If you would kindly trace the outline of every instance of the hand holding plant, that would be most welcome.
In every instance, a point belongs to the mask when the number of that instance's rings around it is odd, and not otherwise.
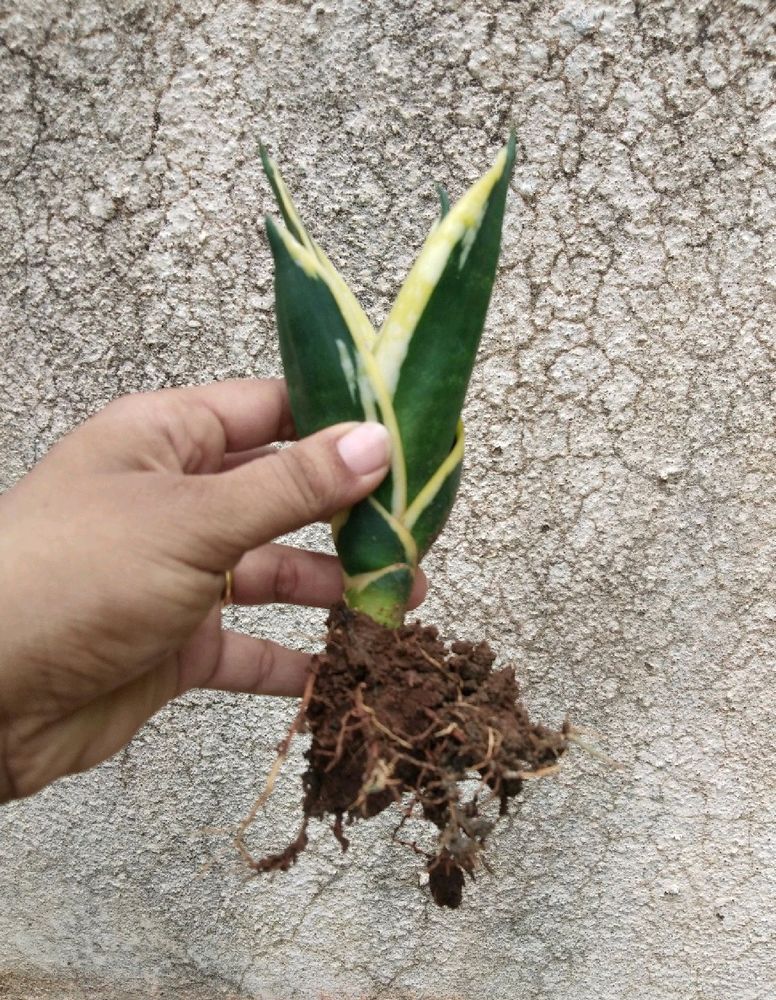
[[[275,643],[222,628],[220,602],[226,570],[234,571],[234,600],[245,605],[281,601],[327,607],[342,594],[341,568],[334,557],[270,543],[275,536],[330,515],[372,491],[387,473],[390,448],[379,425],[335,426],[276,453],[266,445],[295,436],[286,389],[282,380],[238,380],[193,388],[138,394],[117,400],[67,436],[23,479],[0,497],[0,801],[32,794],[60,776],[91,767],[123,747],[146,720],[172,698],[196,687],[299,697],[305,686],[310,657]]]

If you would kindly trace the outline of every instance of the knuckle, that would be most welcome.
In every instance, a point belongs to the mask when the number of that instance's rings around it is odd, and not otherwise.
[[[317,461],[302,446],[295,446],[284,453],[286,473],[289,479],[289,492],[295,499],[302,513],[312,516],[316,516],[331,509],[335,501],[336,491],[333,478],[321,462]]]
[[[5,759],[4,755],[0,754],[0,805],[4,802],[13,800],[21,797],[21,783],[11,765],[11,760]]]
[[[286,555],[281,555],[278,559],[276,564],[271,588],[274,601],[278,603],[292,603],[299,588],[300,577],[298,568],[294,560]]]
[[[108,415],[123,415],[136,409],[141,398],[147,394],[143,393],[125,393],[113,399],[103,408],[101,412]]]
[[[164,392],[146,392],[127,393],[118,397],[107,404],[97,415],[121,421],[132,420],[138,420],[147,415],[150,409],[159,402],[159,398]]]
[[[254,668],[254,691],[259,694],[263,693],[271,687],[272,678],[276,668],[275,659],[272,647],[269,643],[264,641],[259,644],[256,650],[256,656]]]
[[[41,788],[43,783],[33,777],[35,758],[34,750],[25,744],[34,744],[37,729],[33,728],[30,736],[26,739],[20,734],[14,734],[12,730],[0,734],[0,802],[23,798],[33,794]]]

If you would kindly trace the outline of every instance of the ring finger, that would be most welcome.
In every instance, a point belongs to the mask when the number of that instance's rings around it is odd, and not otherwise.
[[[267,544],[245,554],[234,569],[232,598],[235,604],[246,605],[281,603],[327,608],[341,599],[343,594],[342,568],[339,559],[332,555],[314,552],[280,544]],[[427,582],[422,570],[418,571],[409,606],[416,607],[425,597]]]

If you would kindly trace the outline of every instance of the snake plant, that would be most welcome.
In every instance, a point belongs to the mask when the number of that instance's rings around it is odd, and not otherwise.
[[[342,421],[380,420],[392,438],[391,472],[371,496],[332,518],[332,532],[344,572],[346,603],[386,626],[395,627],[403,621],[417,566],[439,533],[450,512],[460,479],[464,447],[464,429],[460,416],[488,306],[498,258],[505,200],[515,154],[514,134],[488,171],[451,207],[446,192],[439,187],[440,214],[380,330],[376,331],[350,289],[304,226],[275,163],[262,146],[262,161],[285,224],[279,227],[269,216],[265,222],[275,264],[276,312],[281,354],[297,431],[301,437]]]

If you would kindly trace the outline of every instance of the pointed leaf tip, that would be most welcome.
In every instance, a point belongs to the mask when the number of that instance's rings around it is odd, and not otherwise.
[[[272,184],[274,173],[274,163],[271,157],[268,149],[264,143],[260,141],[259,144],[259,152],[264,172],[271,184]]]
[[[450,201],[448,193],[442,184],[437,183],[435,186],[436,191],[440,204],[440,218],[444,218],[448,213],[450,209]]]
[[[510,130],[509,136],[506,148],[507,148],[507,169],[509,169],[514,161],[516,150],[516,130],[513,125]]]

